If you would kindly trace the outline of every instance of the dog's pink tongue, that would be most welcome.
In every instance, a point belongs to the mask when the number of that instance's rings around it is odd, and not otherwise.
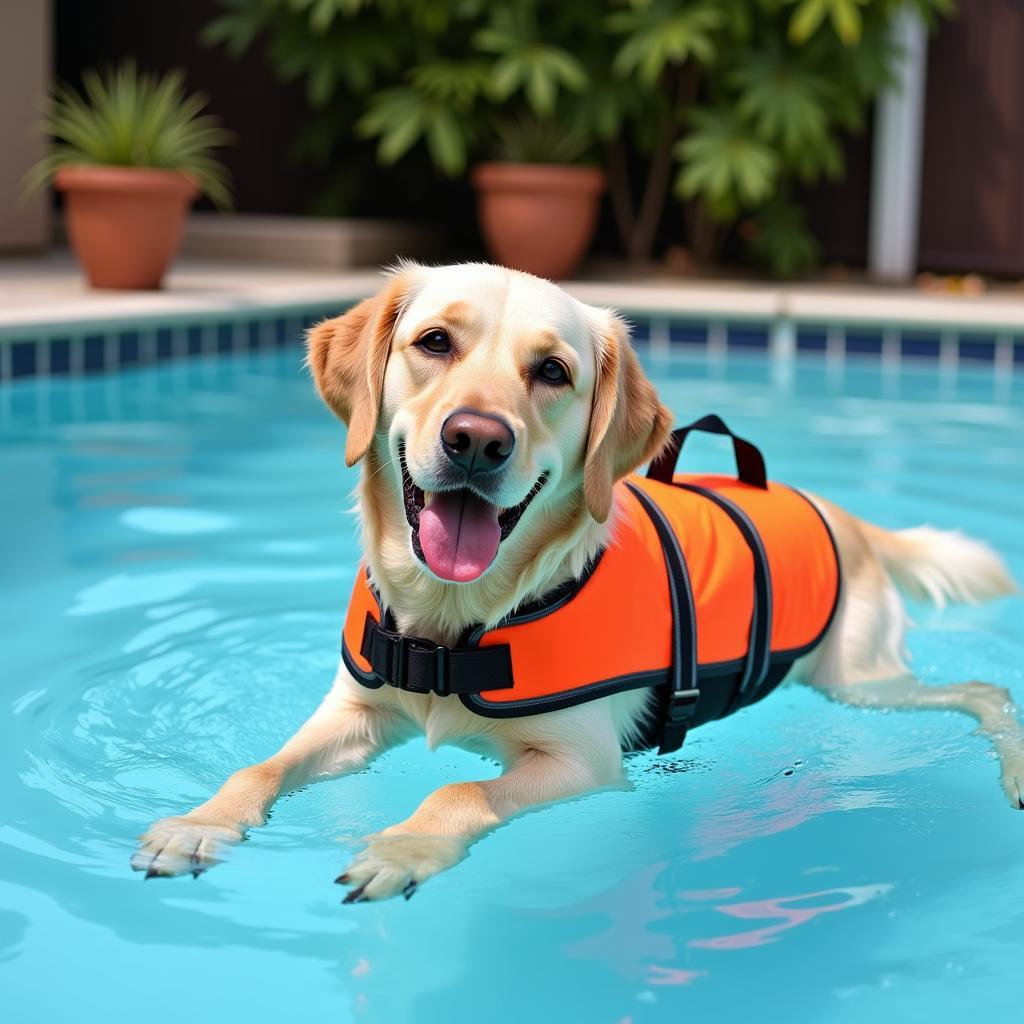
[[[419,540],[426,562],[434,574],[443,579],[459,582],[469,582],[481,576],[495,558],[500,540],[500,529],[497,509],[469,491],[435,493],[419,515]]]

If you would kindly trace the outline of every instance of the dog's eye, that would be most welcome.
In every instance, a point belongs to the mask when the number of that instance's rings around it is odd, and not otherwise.
[[[552,358],[547,359],[538,366],[536,373],[537,378],[546,383],[554,385],[562,385],[570,383],[568,373],[564,365],[558,360]]]
[[[427,332],[416,342],[416,346],[433,354],[448,354],[451,350],[451,343],[448,335],[445,331],[437,329]]]

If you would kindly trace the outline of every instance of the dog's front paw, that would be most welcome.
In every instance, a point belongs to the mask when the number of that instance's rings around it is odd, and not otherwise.
[[[156,821],[140,839],[140,845],[131,858],[131,867],[137,871],[145,871],[145,878],[168,877],[189,873],[195,877],[222,860],[228,849],[244,838],[244,828],[229,822],[201,821],[184,816],[167,818]]]
[[[343,902],[351,903],[385,899],[401,894],[408,900],[419,885],[427,879],[453,866],[466,856],[466,846],[462,839],[455,837],[435,836],[396,832],[384,832],[368,837],[364,848],[336,882],[351,887]]]

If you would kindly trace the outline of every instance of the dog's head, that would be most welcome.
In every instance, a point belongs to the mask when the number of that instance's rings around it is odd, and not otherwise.
[[[639,366],[622,321],[612,312],[582,304],[553,284],[522,273],[482,264],[427,268],[412,264],[397,269],[379,294],[309,331],[309,363],[321,396],[348,426],[346,461],[373,460],[363,485],[379,489],[404,515],[410,547],[422,569],[441,581],[473,582],[514,552],[540,554],[555,509],[564,525],[566,512],[604,523],[613,507],[613,483],[662,448],[671,418]]]

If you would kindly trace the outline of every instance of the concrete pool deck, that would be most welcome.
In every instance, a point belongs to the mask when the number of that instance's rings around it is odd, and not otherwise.
[[[902,356],[929,356],[947,364],[963,357],[964,345],[984,348],[984,354],[971,356],[993,364],[997,372],[1024,365],[1024,292],[1007,285],[975,296],[853,283],[784,283],[750,280],[714,280],[662,277],[637,283],[598,269],[564,287],[583,301],[618,308],[638,324],[637,336],[657,348],[702,338],[709,347],[768,347],[782,357],[798,350],[878,355],[885,361]],[[18,343],[46,344],[50,339],[74,339],[115,333],[202,330],[208,334],[234,325],[235,341],[219,348],[239,347],[242,325],[278,317],[277,339],[295,339],[306,323],[345,308],[376,290],[381,277],[373,268],[342,271],[282,264],[179,260],[160,292],[125,292],[89,289],[69,252],[56,251],[44,257],[0,259],[0,377],[18,376],[7,349]],[[847,339],[859,332],[874,333],[870,346],[853,347]],[[156,347],[143,344],[139,362]],[[219,347],[207,338],[200,351]],[[183,341],[175,354],[191,352]],[[703,336],[691,336],[694,324]]]

